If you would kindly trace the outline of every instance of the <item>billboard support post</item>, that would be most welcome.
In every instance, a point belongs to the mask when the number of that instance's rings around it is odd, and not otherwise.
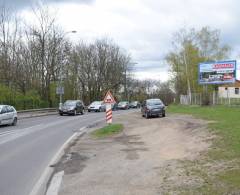
[[[230,99],[229,91],[229,87],[227,87],[227,94],[228,104],[230,105],[231,104]]]

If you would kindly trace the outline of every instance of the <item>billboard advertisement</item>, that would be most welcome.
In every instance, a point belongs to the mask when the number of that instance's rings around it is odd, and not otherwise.
[[[230,60],[232,61],[224,61],[212,62],[208,62],[200,63],[199,66],[199,84],[221,84],[234,83],[236,79],[236,61],[234,60]]]
[[[236,63],[236,80],[239,81],[240,81],[240,60],[237,60]]]

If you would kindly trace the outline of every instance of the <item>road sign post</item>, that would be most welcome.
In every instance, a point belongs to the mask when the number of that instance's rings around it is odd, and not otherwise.
[[[109,90],[105,96],[104,101],[104,102],[106,105],[106,120],[107,124],[111,124],[112,122],[112,117],[113,119],[112,114],[112,107],[111,105],[115,103],[114,97],[112,95],[110,91]]]
[[[111,124],[112,122],[112,113],[111,104],[106,104],[106,120],[107,124]]]

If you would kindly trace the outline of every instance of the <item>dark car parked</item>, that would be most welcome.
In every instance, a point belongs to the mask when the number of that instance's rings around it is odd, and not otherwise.
[[[141,112],[143,117],[148,118],[152,116],[158,116],[158,118],[161,114],[162,117],[165,117],[165,106],[161,100],[159,99],[148,99],[144,101],[142,105]]]
[[[140,108],[141,106],[141,104],[137,101],[132,101],[129,106],[131,108]]]
[[[84,105],[82,101],[80,100],[67,100],[59,109],[59,113],[62,117],[63,114],[74,115],[80,114],[84,114]]]

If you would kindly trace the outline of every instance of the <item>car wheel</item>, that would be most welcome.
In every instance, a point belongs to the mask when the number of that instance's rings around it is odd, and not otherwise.
[[[148,119],[149,118],[149,114],[147,113],[145,113],[145,118]]]
[[[164,111],[162,114],[162,117],[165,117],[166,116]]]
[[[15,117],[12,124],[14,126],[18,125],[17,124],[17,118]]]
[[[60,116],[63,116],[63,113],[59,113]]]

